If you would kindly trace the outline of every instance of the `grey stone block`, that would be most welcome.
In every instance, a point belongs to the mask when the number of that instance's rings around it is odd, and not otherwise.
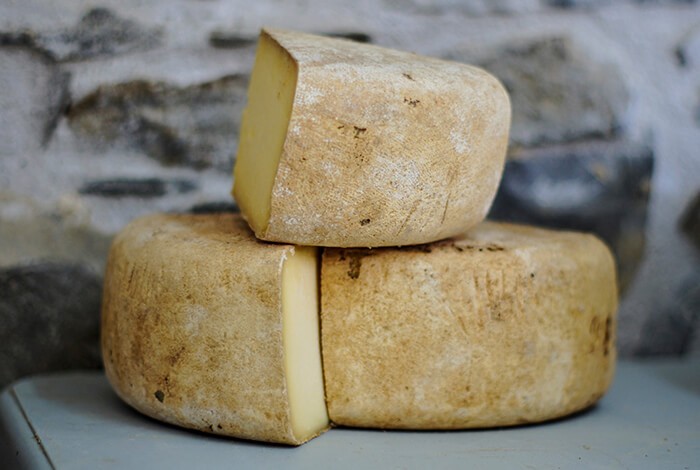
[[[38,149],[48,142],[62,114],[69,102],[69,87],[70,75],[52,60],[34,50],[23,47],[8,46],[0,48],[0,155],[14,155]]]
[[[693,345],[700,340],[700,280],[700,269],[696,269],[683,280],[678,288],[671,304],[666,306],[656,314],[649,317],[644,326],[636,355],[644,356],[667,355],[682,355],[697,347]]]
[[[526,13],[540,10],[539,0],[384,0],[384,5],[389,8],[414,14],[425,15],[437,15],[454,13],[477,17],[489,15],[514,15],[520,13]]]
[[[236,151],[240,116],[245,103],[248,77],[240,75],[229,75],[213,81],[185,87],[181,87],[161,82],[136,81],[101,87],[78,102],[69,110],[68,119],[70,127],[79,139],[97,149],[121,147],[141,152],[167,165],[182,165],[200,169],[214,167],[226,172],[231,171],[233,158]]]
[[[132,20],[119,17],[107,8],[93,8],[86,12],[74,27],[52,32],[39,32],[28,30],[8,31],[0,32],[0,44],[21,45],[33,48],[58,61],[83,60],[99,56],[115,55],[136,50],[143,50],[152,48],[160,44],[161,34],[159,30],[145,27]]]
[[[7,191],[0,191],[0,267],[6,267],[46,259],[66,261],[76,261],[100,272],[102,271],[113,233],[93,225],[89,207],[77,196],[67,195],[53,205],[46,207],[38,200]],[[110,217],[114,217],[117,212],[111,211]],[[126,215],[117,215],[124,219],[128,220]]]
[[[596,63],[588,58],[565,37],[548,37],[521,44],[507,45],[485,54],[478,51],[455,51],[447,55],[449,59],[478,64],[498,77],[510,93],[513,114],[510,141],[513,149],[597,138],[609,139],[617,136],[622,126],[622,117],[628,105],[628,93],[619,73],[614,67]]]
[[[681,217],[679,223],[682,231],[694,245],[700,251],[700,189],[689,203]]]
[[[612,3],[615,0],[542,0],[542,3],[547,6],[558,8],[567,9],[578,9],[582,8],[587,9],[591,9]]]
[[[101,281],[99,277],[81,265],[47,263],[0,269],[0,365],[0,388],[20,377],[37,373],[70,369],[92,369],[101,367],[99,348],[99,332]]]
[[[248,34],[241,33],[237,31],[223,30],[214,30],[209,35],[209,45],[216,48],[229,49],[239,49],[254,46],[257,42],[257,36]]]
[[[121,178],[92,181],[87,182],[79,189],[79,193],[89,195],[114,198],[123,197],[130,197],[151,198],[164,196],[169,193],[187,193],[197,189],[197,184],[193,181],[185,179],[180,179],[166,180],[159,178],[145,178],[141,179]]]

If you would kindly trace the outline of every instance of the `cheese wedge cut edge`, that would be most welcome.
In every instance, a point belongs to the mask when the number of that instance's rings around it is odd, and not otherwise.
[[[285,355],[285,364],[292,428],[296,437],[302,441],[317,434],[319,430],[328,426],[328,418],[325,402],[325,394],[321,361],[319,326],[318,259],[316,247],[295,247],[294,252],[284,261],[282,279],[283,336]]]
[[[233,195],[251,227],[257,233],[266,233],[270,215],[271,196],[290,121],[296,88],[298,68],[296,63],[288,53],[264,30],[260,36],[254,65],[250,80],[247,105],[243,112],[239,140],[239,144],[234,175]]]

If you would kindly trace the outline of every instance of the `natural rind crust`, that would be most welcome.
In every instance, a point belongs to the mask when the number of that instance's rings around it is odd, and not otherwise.
[[[290,246],[266,244],[257,241],[238,215],[155,215],[135,220],[115,238],[110,252],[105,276],[102,315],[102,350],[107,378],[121,398],[139,411],[156,419],[201,431],[249,439],[297,445],[303,443],[293,436],[285,377],[282,333],[281,276],[283,261],[294,248]]]
[[[502,175],[510,123],[510,105],[507,93],[498,80],[479,68],[353,42],[299,33],[267,29],[263,31],[288,52],[298,68],[297,87],[289,126],[272,192],[269,224],[266,229],[255,234],[261,239],[303,245],[346,247],[370,247],[412,245],[434,241],[462,233],[484,219],[494,197]]]
[[[607,390],[614,373],[617,293],[614,261],[607,247],[594,236],[570,232],[557,232],[522,226],[485,222],[464,236],[424,246],[399,249],[325,249],[322,264],[322,349],[329,416],[334,423],[349,426],[412,429],[449,429],[503,426],[537,422],[567,415],[595,403]]]

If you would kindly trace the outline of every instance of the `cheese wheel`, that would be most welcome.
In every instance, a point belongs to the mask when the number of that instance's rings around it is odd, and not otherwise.
[[[617,293],[614,263],[608,248],[594,236],[570,232],[559,232],[514,225],[485,222],[463,236],[422,247],[385,249],[325,249],[322,264],[322,347],[327,406],[331,420],[339,425],[367,427],[411,429],[450,429],[514,425],[552,419],[586,408],[602,396],[613,378]]]
[[[135,220],[115,238],[109,256],[105,277],[102,318],[102,349],[107,377],[118,395],[137,410],[159,420],[202,431],[249,439],[297,445],[324,431],[328,426],[322,379],[318,325],[317,258],[315,249],[259,243],[238,215],[155,215]]]
[[[258,239],[314,246],[356,247],[402,246],[429,242],[460,234],[483,220],[491,204],[502,175],[510,122],[509,96],[498,80],[479,68],[339,39],[268,29],[261,33],[242,122],[234,176],[233,195]]]

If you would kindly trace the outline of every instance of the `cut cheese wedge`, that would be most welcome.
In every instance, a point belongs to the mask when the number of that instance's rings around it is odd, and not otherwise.
[[[577,233],[542,230],[529,227],[485,222],[461,237],[419,247],[397,249],[325,249],[322,264],[322,347],[327,404],[331,420],[339,425],[407,429],[449,429],[514,425],[548,420],[580,410],[596,402],[607,389],[613,376],[617,293],[614,263],[608,248],[594,236]]]
[[[324,401],[318,319],[318,263],[316,249],[259,243],[237,215],[156,215],[136,220],[117,236],[111,248],[105,278],[102,325],[102,349],[107,377],[120,397],[142,413],[167,422],[202,431],[248,439],[298,445],[326,430],[329,424]]]
[[[510,122],[509,96],[497,79],[479,68],[353,42],[287,31],[262,30],[241,125],[237,158],[234,173],[233,195],[258,239],[313,246],[366,247],[410,245],[434,241],[462,233],[482,220],[489,209],[502,175]]]

